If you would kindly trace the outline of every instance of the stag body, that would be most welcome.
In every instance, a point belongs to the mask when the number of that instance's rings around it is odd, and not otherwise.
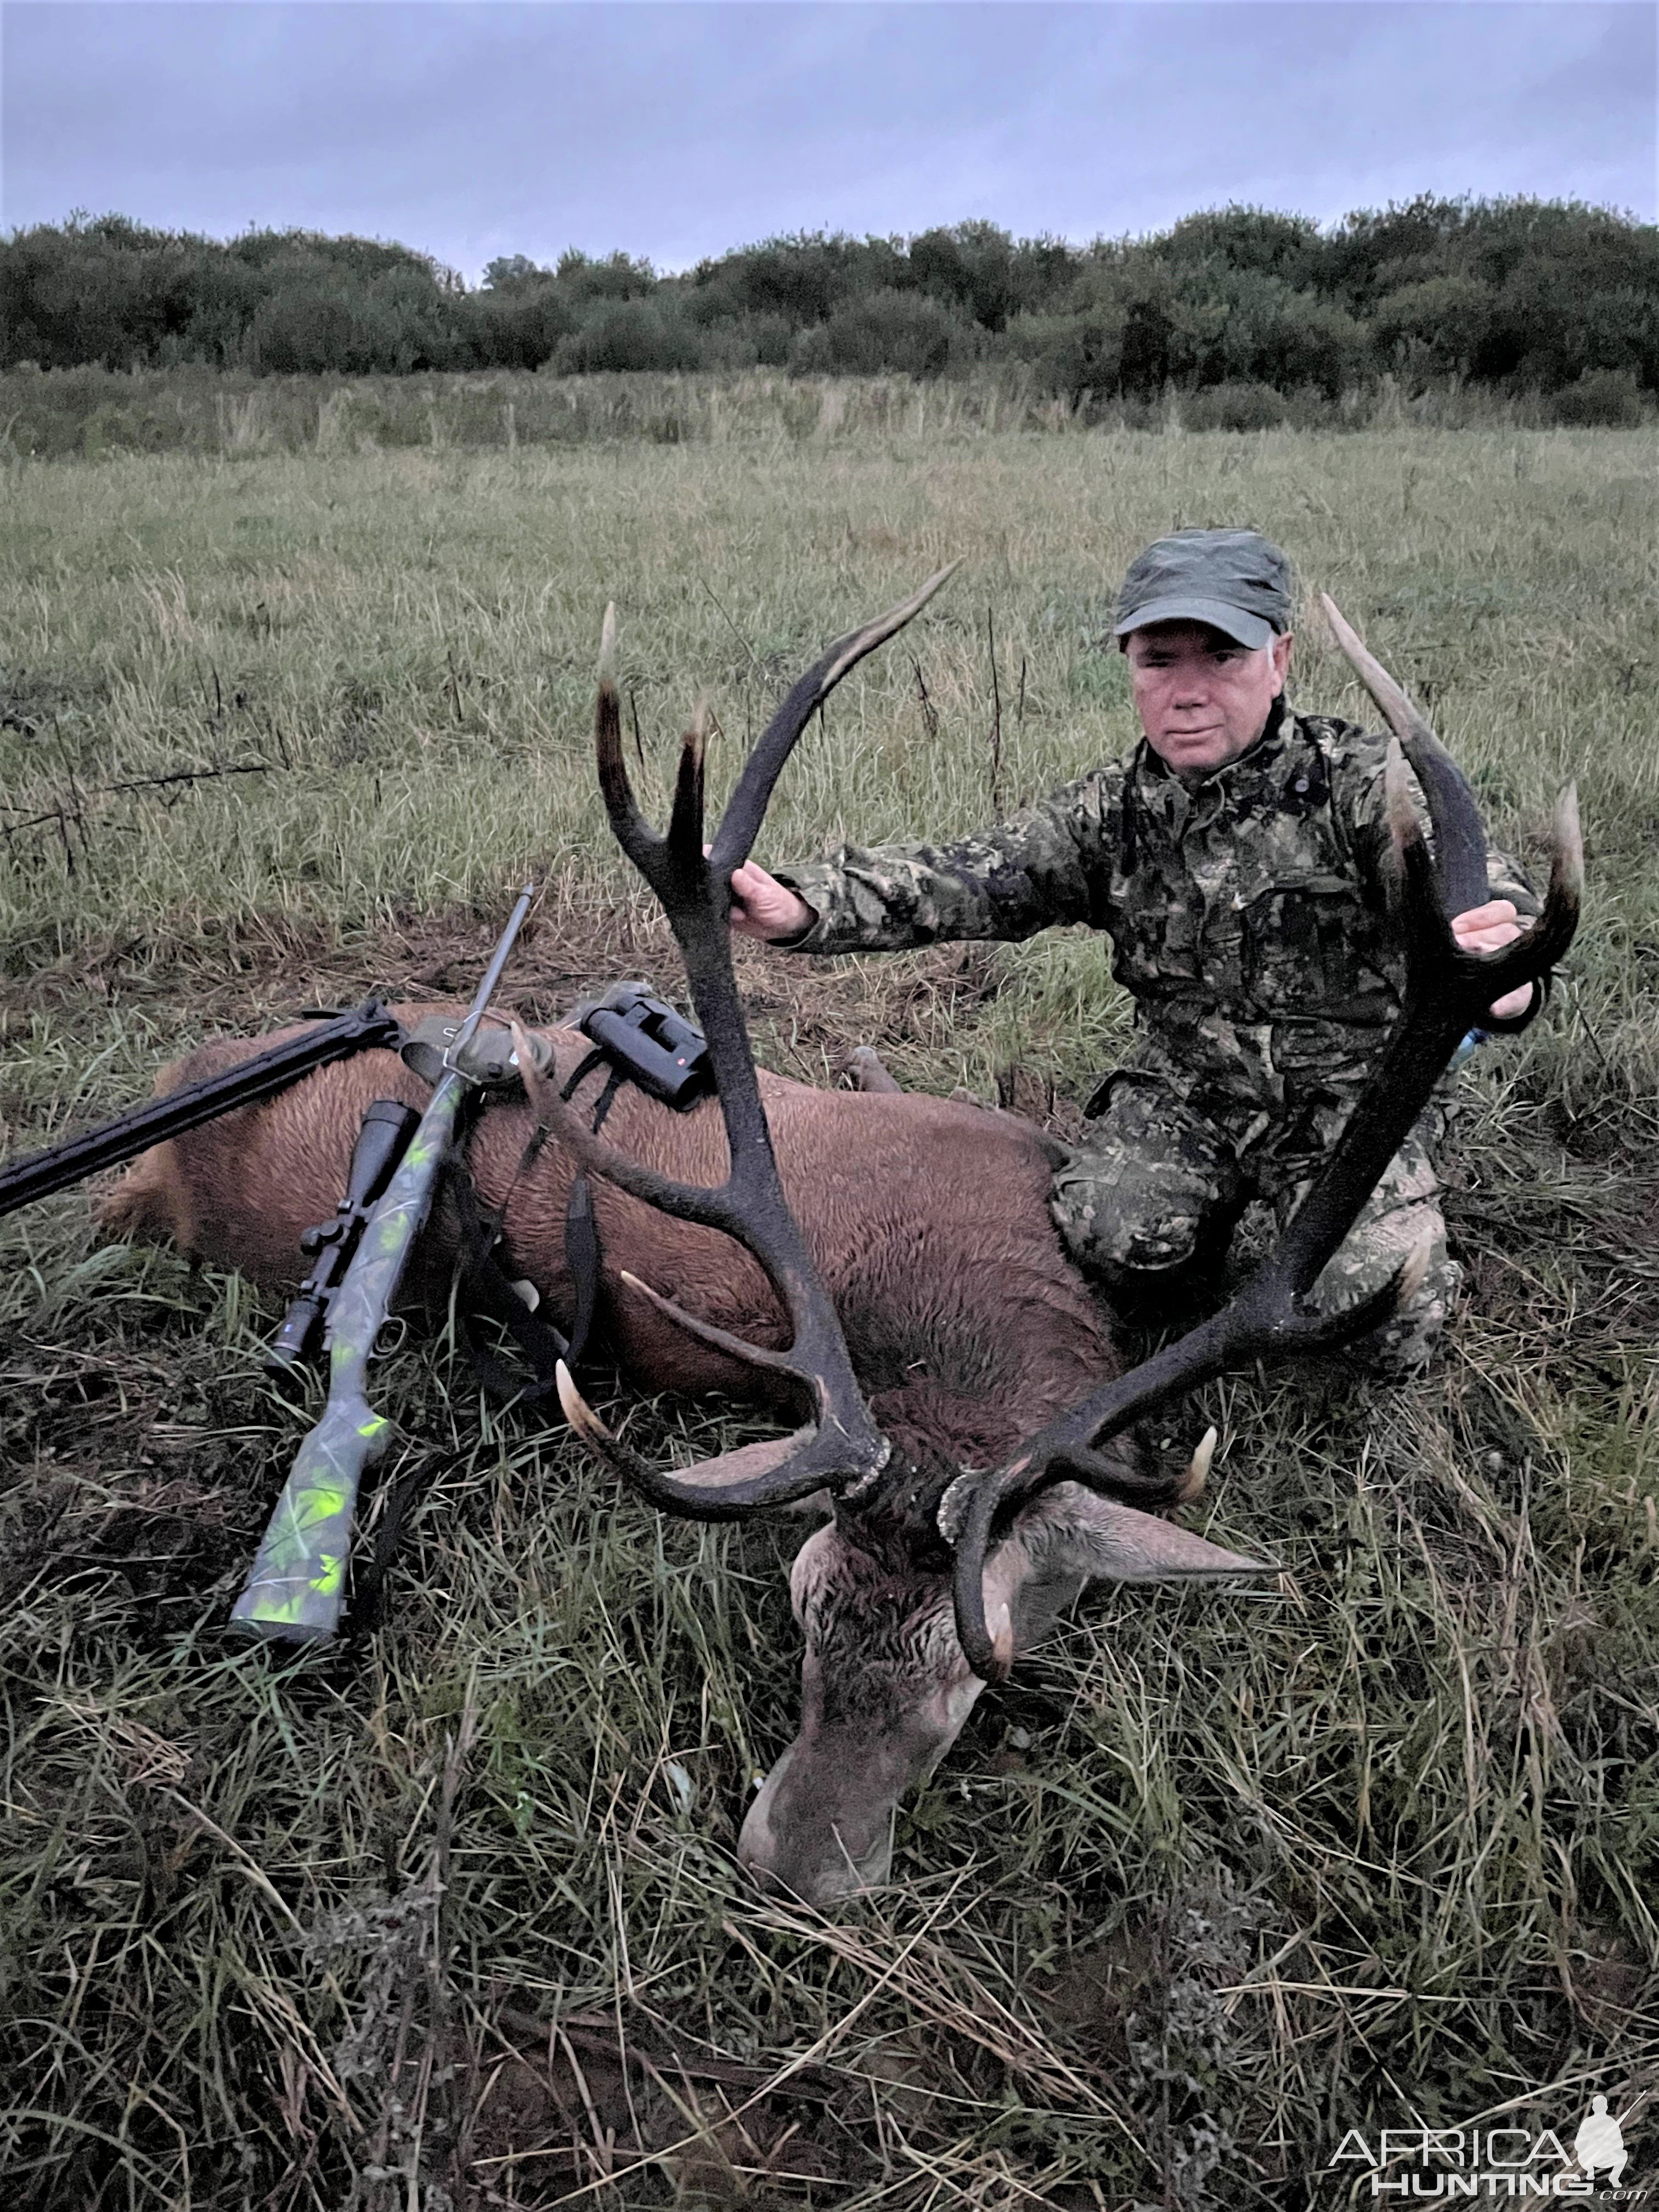
[[[763,1073],[760,1082],[787,1195],[841,1314],[860,1379],[885,1434],[917,1464],[988,1464],[1077,1394],[1079,1380],[1116,1370],[1104,1318],[1060,1249],[1044,1204],[1051,1161],[1039,1133],[1018,1118],[920,1094],[826,1091]],[[103,1201],[103,1221],[118,1234],[162,1236],[193,1256],[234,1267],[266,1290],[289,1291],[304,1272],[298,1237],[335,1204],[363,1110],[377,1097],[422,1105],[429,1091],[391,1051],[370,1050],[271,1100],[222,1118],[148,1153]],[[623,1272],[672,1287],[677,1301],[704,1321],[762,1346],[787,1343],[787,1322],[779,1299],[751,1255],[714,1230],[671,1218],[605,1183],[593,1197],[603,1258],[601,1316],[607,1348],[643,1388],[777,1401],[769,1375],[690,1336],[621,1285]],[[485,1208],[503,1210],[506,1272],[532,1280],[560,1320],[573,1303],[564,1255],[564,1218],[576,1164],[556,1143],[518,1172],[536,1120],[526,1103],[492,1102],[466,1146],[466,1164]],[[719,1182],[729,1159],[719,1108],[711,1099],[681,1115],[627,1085],[609,1111],[606,1136],[645,1166],[691,1184]],[[162,1073],[162,1090],[222,1071],[289,1034],[210,1042]],[[411,1294],[428,1304],[446,1296],[456,1253],[453,1227],[440,1222],[411,1279]],[[572,1069],[588,1048],[574,1030],[549,1031],[559,1068]],[[452,1008],[412,1003],[392,1009],[405,1027]],[[596,1073],[574,1098],[579,1113],[604,1081]]]
[[[894,1806],[954,1741],[983,1682],[969,1668],[952,1627],[949,1553],[933,1519],[940,1492],[963,1466],[990,1467],[1120,1364],[1101,1311],[1063,1253],[1045,1202],[1052,1162],[1039,1132],[1017,1118],[921,1094],[823,1091],[763,1072],[759,1079],[785,1192],[835,1303],[871,1413],[910,1474],[868,1513],[834,1520],[807,1540],[794,1565],[791,1595],[807,1638],[802,1735],[770,1775],[744,1830],[744,1861],[801,1894],[822,1897],[884,1875]],[[299,1236],[335,1205],[364,1109],[378,1097],[423,1104],[428,1091],[391,1051],[373,1050],[329,1067],[272,1100],[206,1125],[145,1155],[102,1202],[104,1224],[117,1234],[160,1237],[276,1292],[291,1292],[303,1271]],[[622,1283],[625,1272],[665,1286],[698,1319],[763,1346],[789,1340],[780,1298],[750,1254],[714,1230],[674,1218],[603,1182],[593,1191],[603,1266],[600,1316],[605,1343],[642,1388],[778,1401],[771,1376],[690,1336]],[[504,1209],[507,1272],[532,1280],[559,1323],[572,1311],[562,1224],[575,1164],[556,1142],[518,1173],[536,1119],[526,1104],[494,1102],[479,1119],[465,1157],[483,1204]],[[1122,1533],[1138,1522],[1148,1572],[1160,1542],[1196,1564],[1206,1553],[1198,1539],[1067,1486],[1032,1526],[1033,1561],[1009,1619],[1020,1649],[1036,1640],[1087,1578],[1091,1544],[1107,1571],[1140,1571]],[[683,1115],[625,1085],[606,1120],[606,1136],[641,1164],[684,1183],[717,1184],[730,1157],[719,1109],[711,1100]],[[456,1259],[453,1227],[440,1212],[407,1287],[412,1299],[441,1304]],[[223,1070],[274,1039],[210,1042],[162,1074],[162,1090]],[[566,1029],[550,1033],[560,1071],[574,1068],[587,1040]],[[443,1008],[410,1004],[394,1010],[406,1027]],[[580,1113],[599,1076],[574,1101]],[[1126,1472],[1139,1454],[1125,1440]]]

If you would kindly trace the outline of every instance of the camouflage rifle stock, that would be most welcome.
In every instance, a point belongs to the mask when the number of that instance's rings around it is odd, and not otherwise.
[[[439,1176],[453,1147],[459,1115],[477,1079],[457,1065],[483,1017],[532,899],[527,886],[515,907],[469,1012],[453,1034],[433,1096],[362,1234],[356,1254],[331,1306],[328,1330],[329,1394],[323,1417],[302,1443],[231,1619],[253,1633],[275,1640],[310,1642],[336,1632],[344,1607],[347,1554],[363,1471],[382,1456],[391,1439],[391,1423],[370,1406],[366,1390],[368,1362],[432,1204]]]

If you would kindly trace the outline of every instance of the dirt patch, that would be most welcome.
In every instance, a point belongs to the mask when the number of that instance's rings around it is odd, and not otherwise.
[[[648,2170],[671,2175],[684,2199],[715,2205],[754,2203],[760,2184],[799,2203],[802,2186],[859,2180],[873,2164],[834,2108],[854,2094],[854,2088],[823,2068],[803,2068],[780,2079],[780,2069],[737,2064],[676,2045],[658,2022],[619,2023],[579,2015],[544,2024],[509,2008],[468,2069],[476,2090],[462,2128],[464,2170],[472,2185],[500,2191],[499,2201],[534,2204],[555,2192],[615,2176],[627,2202],[629,2168],[638,2189]]]
[[[278,915],[194,934],[114,941],[44,963],[26,976],[0,976],[0,1034],[40,1014],[91,1037],[117,1006],[143,1011],[164,1030],[181,1018],[195,1034],[266,1028],[308,1007],[349,1006],[374,991],[389,999],[471,996],[501,921],[461,908],[437,916],[404,916],[376,933],[354,939]],[[795,962],[738,941],[734,963],[762,1061],[809,1083],[834,1080],[855,1044],[935,1048],[1000,991],[1004,970],[995,950],[971,944],[872,959]],[[559,1020],[584,996],[621,978],[641,977],[679,1004],[687,999],[681,959],[665,920],[629,906],[564,903],[526,922],[496,1003],[538,1024]],[[1000,1102],[1038,1116],[1057,1110],[1053,1090],[1037,1072],[1008,1072]]]
[[[1055,2033],[1069,2040],[1088,2062],[1109,2077],[1122,2073],[1131,2060],[1127,2024],[1158,1979],[1160,1969],[1155,1931],[1145,1923],[1124,1927],[1097,1947],[1073,1954],[1056,1972],[1033,1978],[1033,2004]]]

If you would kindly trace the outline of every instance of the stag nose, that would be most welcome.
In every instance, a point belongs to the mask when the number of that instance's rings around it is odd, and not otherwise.
[[[765,1895],[786,1896],[820,1908],[885,1882],[890,1869],[893,1813],[890,1806],[876,1818],[873,1833],[865,1833],[866,1820],[848,1820],[844,1808],[824,1803],[808,1787],[816,1762],[802,1759],[802,1739],[798,1739],[773,1766],[744,1823],[738,1844],[738,1861]]]

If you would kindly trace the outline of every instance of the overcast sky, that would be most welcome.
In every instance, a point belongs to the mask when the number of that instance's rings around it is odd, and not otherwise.
[[[1575,196],[1656,217],[1656,8],[1646,0],[1180,0],[1054,5],[1048,0],[611,0],[610,5],[519,4],[519,0],[11,0],[0,9],[0,225],[60,220],[75,207],[226,236],[251,226],[297,226],[402,240],[475,276],[497,254],[623,248],[672,269],[755,238],[805,228],[901,234],[973,216],[1076,240],[1160,228],[1193,209],[1239,200],[1331,219],[1419,192]]]

